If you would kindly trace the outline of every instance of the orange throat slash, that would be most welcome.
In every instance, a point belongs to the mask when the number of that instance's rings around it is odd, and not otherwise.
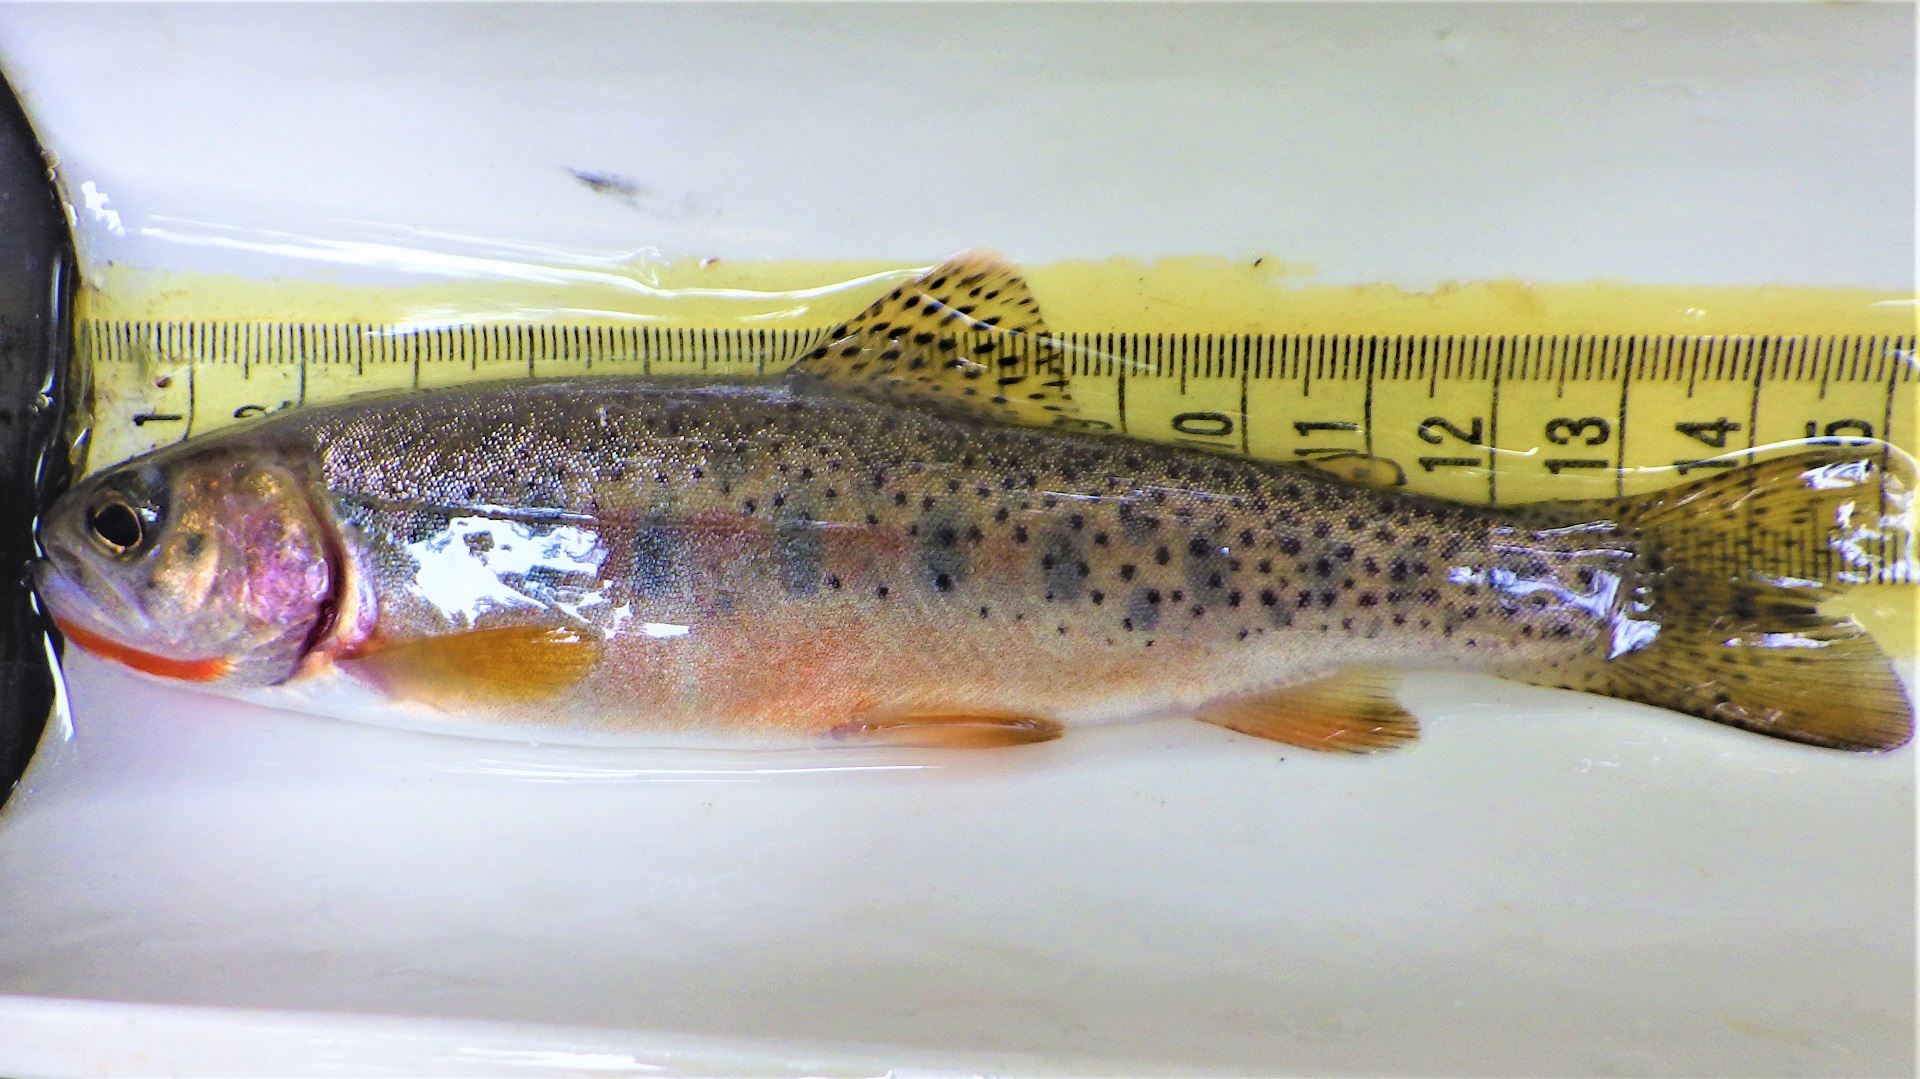
[[[54,622],[67,639],[92,654],[115,661],[140,672],[182,681],[202,683],[218,680],[231,671],[234,665],[233,660],[222,658],[184,660],[160,656],[141,651],[91,632],[56,617]]]

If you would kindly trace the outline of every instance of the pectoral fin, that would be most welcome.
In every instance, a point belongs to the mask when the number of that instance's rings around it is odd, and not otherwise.
[[[1042,718],[962,710],[953,712],[886,712],[845,723],[831,732],[836,738],[853,739],[872,744],[961,749],[993,748],[1050,741],[1061,736],[1062,728],[1058,722]]]
[[[1063,352],[1049,334],[1025,282],[1012,267],[991,256],[975,253],[958,257],[897,288],[853,320],[828,332],[825,342],[794,365],[789,376],[796,384],[821,386],[838,392],[987,421],[1032,426],[1062,426],[1074,422],[1075,408],[1069,394]]]
[[[599,639],[578,629],[534,626],[512,626],[374,645],[337,661],[345,670],[372,683],[394,698],[447,707],[475,701],[532,701],[548,697],[580,682],[600,659],[603,647]]]
[[[1303,684],[1210,702],[1199,712],[1201,720],[1251,735],[1311,749],[1347,752],[1370,752],[1397,747],[1418,738],[1417,720],[1393,699],[1391,674],[1373,669],[1344,669],[1329,676]]]

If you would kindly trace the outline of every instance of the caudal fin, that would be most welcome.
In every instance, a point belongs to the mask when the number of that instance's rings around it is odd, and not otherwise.
[[[1904,559],[1907,539],[1902,522],[1910,485],[1899,475],[1885,472],[1881,456],[1837,448],[1808,451],[1729,471],[1673,489],[1611,503],[1612,516],[1640,540],[1642,644],[1597,666],[1581,688],[1672,709],[1789,740],[1846,750],[1883,751],[1903,745],[1912,737],[1913,707],[1887,656],[1857,621],[1823,615],[1818,606],[1889,560]]]

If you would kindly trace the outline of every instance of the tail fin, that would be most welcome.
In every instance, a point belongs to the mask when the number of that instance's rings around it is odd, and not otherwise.
[[[1837,448],[1808,451],[1729,471],[1669,490],[1610,503],[1611,515],[1639,542],[1645,644],[1597,665],[1579,687],[1676,710],[1793,741],[1855,751],[1886,751],[1906,743],[1912,735],[1913,707],[1887,656],[1856,620],[1823,616],[1818,605],[1891,560],[1902,560],[1910,540],[1903,521],[1912,484],[1887,470],[1883,455]]]

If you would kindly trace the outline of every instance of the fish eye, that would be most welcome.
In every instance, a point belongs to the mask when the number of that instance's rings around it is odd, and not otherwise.
[[[114,555],[123,554],[140,545],[145,535],[145,527],[140,514],[125,502],[115,499],[96,507],[89,512],[87,522],[94,539]]]
[[[115,558],[125,557],[148,544],[158,535],[166,515],[168,502],[166,478],[150,466],[118,474],[96,493],[84,518],[91,542]]]

